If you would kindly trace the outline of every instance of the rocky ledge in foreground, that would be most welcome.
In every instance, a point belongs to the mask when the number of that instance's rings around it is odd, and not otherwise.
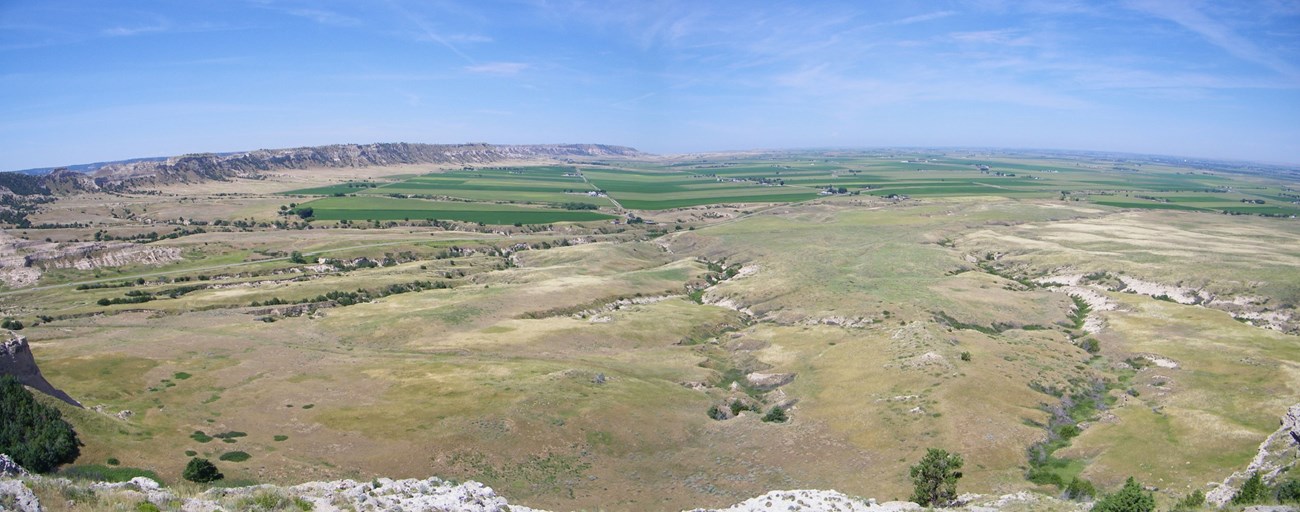
[[[147,502],[160,509],[190,512],[240,511],[276,503],[276,510],[349,511],[367,512],[387,511],[529,512],[537,509],[512,504],[485,485],[472,481],[457,484],[437,478],[397,480],[381,478],[368,482],[345,480],[306,483],[287,487],[268,485],[234,488],[215,488],[190,496],[184,496],[147,478],[139,477],[123,483],[90,483],[57,478],[27,475],[14,465],[0,475],[0,510],[38,512],[44,510],[37,495],[79,496],[95,501],[77,504],[94,508],[145,510]],[[849,496],[836,491],[814,490],[771,491],[724,509],[696,509],[696,512],[787,511],[897,512],[930,510],[910,502],[878,502]],[[955,508],[942,509],[953,511],[1086,511],[1089,505],[1063,501],[1032,493],[1018,493],[1002,496],[963,495]],[[0,455],[0,461],[8,461],[7,457]]]

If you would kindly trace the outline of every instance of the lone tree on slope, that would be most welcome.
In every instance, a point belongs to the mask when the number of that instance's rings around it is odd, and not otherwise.
[[[201,458],[192,458],[187,465],[183,472],[183,477],[187,480],[199,483],[207,483],[222,479],[224,476],[209,460]]]
[[[963,464],[963,460],[961,456],[955,453],[951,454],[941,449],[930,448],[920,462],[910,468],[910,475],[914,484],[914,492],[911,500],[924,506],[935,504],[940,505],[953,501],[956,497],[956,483],[962,476],[960,470]]]

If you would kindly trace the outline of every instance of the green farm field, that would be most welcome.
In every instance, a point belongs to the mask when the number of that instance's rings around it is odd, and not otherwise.
[[[311,207],[314,211],[314,218],[322,220],[346,220],[357,221],[380,220],[452,220],[490,224],[545,224],[557,222],[579,222],[613,219],[611,215],[587,211],[572,211],[563,209],[528,207],[489,203],[474,203],[379,197],[329,197],[305,203],[300,207]]]
[[[1300,215],[1300,193],[1282,182],[1196,170],[1164,164],[1045,158],[1021,159],[998,156],[979,157],[914,154],[820,158],[798,152],[781,158],[758,158],[712,162],[631,162],[618,166],[534,166],[456,170],[383,180],[353,182],[287,191],[293,195],[327,195],[444,197],[471,201],[549,204],[586,203],[607,209],[617,207],[633,210],[664,210],[723,204],[762,204],[799,202],[822,197],[825,190],[885,197],[949,197],[982,196],[1029,199],[1033,198],[1084,201],[1107,207],[1273,216]],[[407,218],[406,212],[376,217],[387,220]],[[331,215],[320,219],[350,218]],[[589,195],[597,190],[608,195]],[[503,214],[493,221],[508,220]]]
[[[583,202],[601,206],[611,206],[608,198],[588,196],[587,192],[596,190],[577,175],[577,168],[565,166],[533,166],[449,171],[384,182],[354,182],[328,186],[292,190],[284,193],[296,195],[400,195],[445,197],[469,200],[529,203],[550,203]]]

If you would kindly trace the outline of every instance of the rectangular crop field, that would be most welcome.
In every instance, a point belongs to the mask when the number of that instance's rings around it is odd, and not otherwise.
[[[613,206],[607,198],[586,195],[596,188],[583,180],[574,167],[556,166],[520,167],[459,170],[421,175],[398,182],[385,184],[365,183],[350,183],[290,191],[286,194],[317,195],[398,195],[434,198],[443,197],[484,201],[505,201],[525,203],[551,203],[582,202],[602,206]]]
[[[817,191],[806,187],[784,186],[773,186],[735,178],[709,177],[687,171],[652,172],[619,170],[598,170],[588,169],[583,172],[591,182],[606,192],[626,208],[652,210],[722,203],[761,202],[786,202],[807,200],[817,197]]]
[[[474,203],[358,196],[354,197],[332,197],[315,200],[300,206],[313,208],[314,218],[322,220],[380,221],[387,220],[451,220],[489,224],[544,224],[558,222],[577,222],[607,220],[616,217],[590,211],[576,211],[552,208],[528,207],[503,204]]]

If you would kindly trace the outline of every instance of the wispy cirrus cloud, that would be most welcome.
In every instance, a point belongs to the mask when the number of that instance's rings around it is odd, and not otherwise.
[[[172,29],[172,25],[164,20],[160,22],[150,25],[128,27],[126,26],[117,26],[101,30],[100,33],[105,36],[114,37],[128,37],[142,34],[167,32]]]
[[[899,26],[925,22],[949,17],[957,14],[956,11],[946,10],[911,16],[885,23],[887,25]]]
[[[475,34],[456,33],[452,34],[446,34],[442,35],[443,39],[450,42],[465,44],[484,43],[490,43],[495,41],[492,37],[480,34]]]
[[[309,8],[296,8],[283,11],[290,15],[310,20],[323,25],[338,26],[357,26],[361,24],[360,19],[333,11],[321,9]]]
[[[467,66],[464,69],[470,73],[496,75],[516,75],[530,68],[531,64],[518,62],[488,62],[490,63],[475,64]]]
[[[1194,2],[1159,0],[1131,0],[1126,4],[1131,8],[1174,23],[1200,36],[1210,43],[1236,57],[1265,67],[1296,80],[1300,80],[1300,69],[1294,64],[1262,48],[1251,40],[1238,34],[1232,27],[1208,14]]]
[[[951,40],[962,43],[989,44],[1011,46],[1023,46],[1032,44],[1033,40],[1031,37],[1022,34],[1018,31],[1009,29],[1004,29],[1000,30],[993,30],[962,32],[954,32],[947,35]]]
[[[972,102],[994,103],[1060,110],[1073,110],[1090,107],[1089,101],[1040,85],[1016,82],[1012,79],[1005,79],[974,82],[950,83],[928,74],[905,78],[872,76],[849,73],[824,64],[776,76],[773,83],[801,92],[797,96],[803,98],[821,98],[848,110],[886,105],[905,105],[920,102]]]

